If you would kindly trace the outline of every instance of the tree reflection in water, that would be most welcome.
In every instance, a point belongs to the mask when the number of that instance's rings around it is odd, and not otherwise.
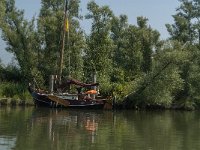
[[[64,143],[64,138],[65,140],[67,145],[75,143],[81,146],[83,141],[86,143],[94,144],[95,143],[95,139],[97,135],[99,124],[102,118],[106,118],[107,117],[102,117],[106,114],[104,111],[88,110],[69,110],[49,109],[51,110],[43,109],[37,109],[33,114],[31,120],[32,124],[31,129],[33,133],[37,132],[37,130],[42,130],[42,128],[47,128],[48,132],[49,133],[45,133],[45,131],[43,131],[43,135],[48,134],[48,139],[49,139],[48,143],[51,143],[51,147],[63,147],[59,144]]]

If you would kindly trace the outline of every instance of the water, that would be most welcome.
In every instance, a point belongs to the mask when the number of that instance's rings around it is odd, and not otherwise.
[[[6,107],[8,108],[0,107],[0,150],[130,150],[179,150],[200,149],[200,116],[198,111],[187,112],[181,111],[122,111],[116,112],[97,110],[99,111],[85,110],[84,111],[78,110],[65,110],[41,108],[35,108],[31,107],[25,108],[14,108]]]

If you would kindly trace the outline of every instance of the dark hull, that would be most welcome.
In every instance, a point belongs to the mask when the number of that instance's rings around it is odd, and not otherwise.
[[[106,103],[106,100],[88,100],[90,101],[83,100],[75,100],[63,99],[69,102],[69,105],[65,108],[73,108],[90,109],[103,109]],[[55,102],[50,99],[49,99],[47,94],[42,94],[34,92],[31,93],[31,94],[33,98],[34,102],[37,107],[43,107],[60,108],[64,108],[66,107],[62,105]]]

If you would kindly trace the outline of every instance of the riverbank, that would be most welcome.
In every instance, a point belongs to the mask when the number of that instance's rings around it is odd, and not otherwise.
[[[148,104],[144,103],[138,104],[138,105],[134,103],[134,101],[129,99],[125,99],[125,100],[120,102],[116,102],[114,106],[116,108],[114,109],[121,110],[178,110],[189,111],[200,110],[200,104],[196,103],[197,104],[193,103],[173,103],[168,105],[154,104]]]
[[[6,105],[11,106],[34,106],[34,104],[32,100],[24,100],[9,98],[0,98],[0,106],[8,106]]]
[[[200,107],[196,106],[195,108],[193,105],[173,104],[168,106],[160,105],[151,105],[153,104],[145,105],[134,105],[128,101],[125,101],[121,102],[116,102],[113,107],[113,109],[118,110],[184,110],[186,111],[199,110]],[[0,98],[0,106],[34,106],[34,103],[32,99],[23,100],[11,98]]]

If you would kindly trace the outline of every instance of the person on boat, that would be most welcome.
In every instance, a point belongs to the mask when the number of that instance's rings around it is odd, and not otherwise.
[[[90,97],[90,93],[87,92],[89,91],[85,92],[84,91],[83,89],[85,89],[81,86],[76,88],[78,92],[78,100],[84,100],[88,101],[93,99]]]
[[[76,90],[77,88],[78,96],[78,100],[83,100],[84,98],[83,87],[77,87]]]

